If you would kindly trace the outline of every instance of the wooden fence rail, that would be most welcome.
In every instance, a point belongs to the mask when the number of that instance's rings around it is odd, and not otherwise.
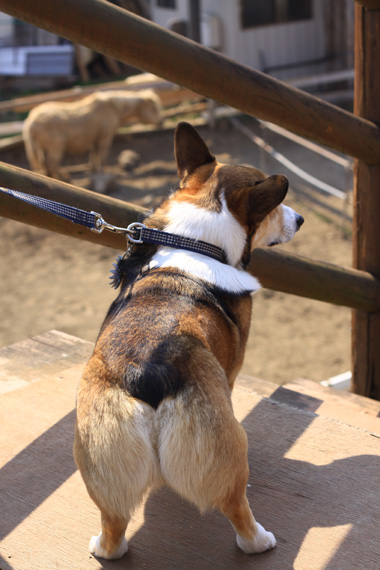
[[[369,273],[309,259],[292,254],[271,250],[257,249],[253,253],[249,271],[258,278],[264,287],[284,292],[345,306],[367,312],[380,310],[380,282]],[[139,221],[146,210],[108,196],[102,195],[0,162],[0,179],[2,186],[55,200],[89,211],[98,211],[107,222],[123,227],[135,221]],[[105,231],[101,234],[97,234],[86,228],[72,223],[0,192],[0,211],[3,216],[32,225],[67,235],[123,250],[126,248],[125,236]]]
[[[48,0],[0,0],[0,9],[11,15],[134,66],[156,74],[205,96],[267,121],[273,122],[294,132],[369,163],[380,163],[380,129],[372,122],[355,116],[326,102],[230,59],[225,56],[172,32],[103,0]]]

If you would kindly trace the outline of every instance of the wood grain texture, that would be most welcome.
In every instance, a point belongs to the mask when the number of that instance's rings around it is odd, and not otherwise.
[[[380,433],[380,402],[351,393],[322,386],[318,383],[310,380],[298,379],[285,384],[280,388],[294,393],[298,396],[303,395],[314,400],[318,400],[318,407],[314,409],[319,415],[330,417],[353,426],[359,427],[366,430]],[[275,398],[274,394],[271,398]]]
[[[315,260],[290,253],[267,248],[263,249],[258,248],[253,251],[249,267],[249,271],[258,278],[263,287],[310,298],[338,305],[348,306],[354,308],[359,308],[364,311],[379,311],[380,289],[380,280],[370,273]]]
[[[369,312],[380,310],[380,280],[367,272],[345,268],[284,252],[258,248],[253,252],[251,264],[248,269],[265,287],[284,292],[358,309]],[[140,220],[147,210],[108,196],[102,195],[19,168],[0,162],[0,178],[3,186],[51,199],[89,211],[99,212],[106,221],[120,227],[126,227],[132,222]],[[124,235],[105,231],[99,235],[89,229],[15,199],[7,194],[0,192],[0,215],[22,222],[63,234],[122,250],[126,250],[126,239]]]
[[[363,160],[355,162],[354,181],[353,249],[353,264],[355,268],[369,272],[376,278],[380,278],[380,243],[379,236],[380,214],[380,166],[368,164]],[[380,124],[380,74],[376,72],[380,59],[380,9],[370,11],[357,3],[355,10],[355,114]],[[353,390],[357,393],[380,400],[380,311],[369,314],[362,311],[354,311],[353,316],[352,349]]]
[[[12,345],[0,348],[0,394],[13,390],[39,380],[50,377],[67,368],[83,362],[91,356],[93,349],[93,343],[85,341],[59,331],[53,330],[22,341]]]
[[[377,570],[380,551],[377,528],[380,512],[378,493],[380,482],[380,436],[367,431],[306,411],[242,388],[234,390],[233,401],[236,416],[248,433],[250,474],[248,496],[258,520],[277,535],[277,546],[273,551],[250,557],[238,551],[230,524],[218,512],[200,516],[195,509],[167,489],[148,497],[136,514],[127,532],[130,550],[119,562],[98,561],[87,552],[89,537],[99,531],[99,514],[88,496],[75,466],[71,453],[75,415],[73,410],[76,387],[82,364],[53,376],[1,396],[2,422],[0,453],[0,507],[1,511],[0,534],[2,540],[0,566],[1,570],[60,570],[163,569],[255,568],[261,570],[323,570],[330,568],[336,570]]]

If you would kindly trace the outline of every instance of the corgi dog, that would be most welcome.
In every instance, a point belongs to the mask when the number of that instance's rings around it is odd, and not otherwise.
[[[261,287],[258,280],[246,271],[252,248],[288,242],[305,220],[293,210],[282,204],[288,190],[288,180],[282,175],[266,176],[256,168],[218,163],[194,128],[187,123],[180,123],[175,130],[175,153],[180,181],[179,187],[143,222],[146,227],[186,239],[195,244],[205,244],[206,251],[190,251],[172,246],[140,242],[126,258],[119,262],[121,288],[104,321],[93,352],[80,381],[77,394],[77,418],[74,446],[74,456],[89,494],[101,512],[101,533],[90,540],[90,553],[105,559],[119,559],[128,549],[125,531],[133,513],[148,491],[166,485],[203,511],[217,509],[228,518],[236,533],[237,545],[246,553],[260,553],[275,546],[275,537],[254,520],[246,495],[248,476],[247,435],[234,416],[231,399],[234,382],[242,364],[251,319],[251,295]],[[224,259],[217,259],[207,255],[207,246],[222,251]]]

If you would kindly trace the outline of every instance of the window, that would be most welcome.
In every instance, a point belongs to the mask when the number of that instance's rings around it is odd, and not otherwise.
[[[292,21],[308,19],[312,19],[312,0],[307,1],[303,0],[288,0],[287,5],[287,21]]]
[[[242,27],[247,28],[255,26],[259,26],[273,23],[275,20],[275,0],[243,0],[242,5]]]
[[[241,0],[241,21],[243,29],[273,24],[302,20],[312,18],[312,0]]]
[[[176,0],[157,0],[157,6],[163,8],[176,9]]]

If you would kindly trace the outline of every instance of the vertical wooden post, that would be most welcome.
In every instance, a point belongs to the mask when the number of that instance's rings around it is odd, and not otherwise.
[[[355,7],[355,95],[354,112],[361,117],[372,121],[380,125],[380,0],[358,0]],[[380,164],[370,165],[362,160],[357,160],[355,164],[354,189],[353,259],[354,268],[365,270],[380,278]],[[352,390],[359,394],[380,400],[380,312],[369,313],[354,310],[353,317],[352,346],[353,379]]]

